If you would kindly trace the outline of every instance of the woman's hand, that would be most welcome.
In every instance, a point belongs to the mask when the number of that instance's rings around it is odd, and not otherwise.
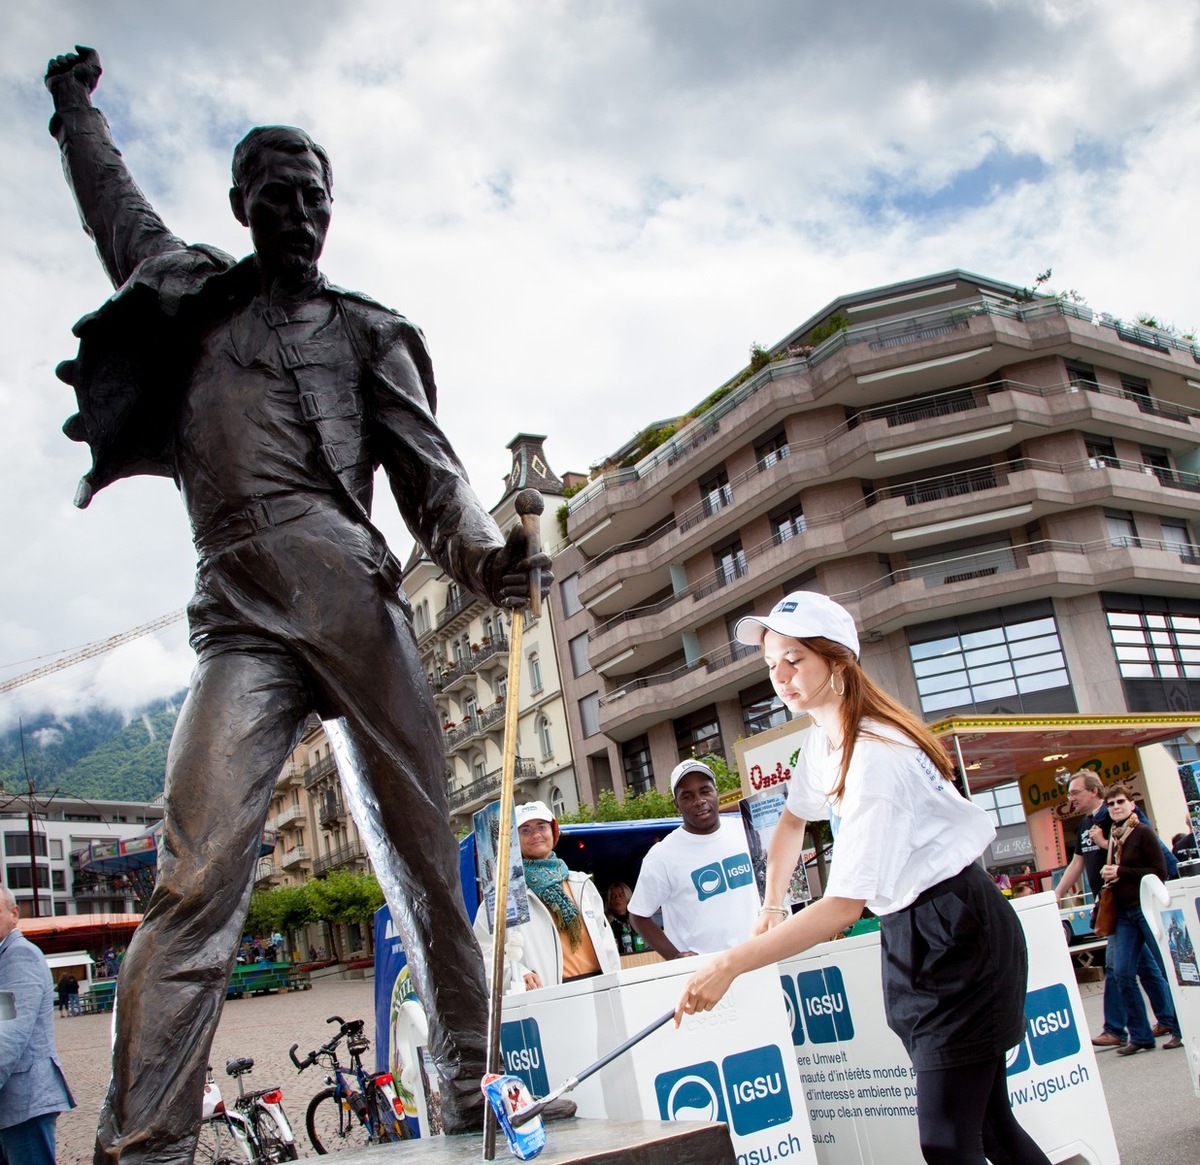
[[[1104,882],[1109,884],[1116,881],[1119,875],[1119,866],[1115,864],[1106,864],[1101,869],[1101,875]]]
[[[728,965],[727,954],[722,954],[704,964],[690,979],[676,1007],[674,1021],[676,1028],[680,1025],[683,1015],[712,1010],[726,992],[736,976]]]
[[[791,912],[782,907],[772,907],[764,906],[757,916],[750,933],[751,937],[765,933],[774,927],[785,921],[789,917]]]
[[[530,990],[540,989],[543,985],[539,975],[535,972],[528,972],[523,976],[525,989]]]

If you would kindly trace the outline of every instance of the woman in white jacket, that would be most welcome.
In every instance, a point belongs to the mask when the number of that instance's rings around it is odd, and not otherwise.
[[[619,970],[619,955],[601,896],[588,876],[570,869],[552,852],[561,832],[552,812],[540,801],[516,807],[515,816],[519,842],[524,863],[531,918],[528,924],[506,928],[504,991],[509,994]],[[488,925],[485,905],[481,905],[473,924],[490,978],[492,967],[493,937]]]

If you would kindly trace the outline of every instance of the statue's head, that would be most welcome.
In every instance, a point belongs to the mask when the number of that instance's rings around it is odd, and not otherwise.
[[[329,226],[332,198],[332,173],[327,153],[300,129],[284,126],[269,126],[252,129],[235,148],[232,167],[233,185],[230,191],[231,208],[238,221],[249,228],[258,260],[267,273],[290,279],[314,274]]]

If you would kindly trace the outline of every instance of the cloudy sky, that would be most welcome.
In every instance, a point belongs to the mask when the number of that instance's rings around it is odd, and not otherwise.
[[[110,292],[76,217],[46,125],[51,106],[40,80],[46,58],[82,42],[99,48],[105,69],[97,97],[138,180],[175,233],[243,254],[248,244],[226,204],[230,148],[249,126],[270,121],[303,125],[330,150],[335,169],[335,219],[322,266],[334,282],[367,291],[423,326],[437,364],[441,418],[486,504],[497,500],[515,432],[543,432],[553,468],[585,470],[653,419],[684,411],[744,365],[751,343],[771,344],[839,294],[956,267],[1023,284],[1050,266],[1055,288],[1077,288],[1094,307],[1127,318],[1147,312],[1186,331],[1200,324],[1194,208],[1200,187],[1200,8],[1191,0],[858,0],[854,3],[702,0],[288,0],[188,0],[8,0],[0,9],[3,199],[0,464],[5,552],[0,559],[0,680],[183,607],[195,563],[181,506],[169,481],[143,478],[105,490],[85,513],[70,505],[87,454],[58,431],[73,403],[52,368],[74,350],[69,326]],[[121,708],[184,685],[192,661],[179,624],[0,697],[0,726],[23,711],[104,700]],[[403,553],[410,545],[384,494],[379,517]]]

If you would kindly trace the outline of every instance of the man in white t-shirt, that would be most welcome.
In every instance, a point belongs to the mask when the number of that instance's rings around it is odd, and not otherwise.
[[[687,760],[676,766],[671,775],[671,793],[684,825],[651,848],[645,857],[628,910],[633,926],[647,943],[665,959],[720,952],[748,938],[760,904],[744,830],[739,820],[721,818],[716,784],[711,770],[698,760]],[[651,917],[661,909],[663,920],[662,928]]]

